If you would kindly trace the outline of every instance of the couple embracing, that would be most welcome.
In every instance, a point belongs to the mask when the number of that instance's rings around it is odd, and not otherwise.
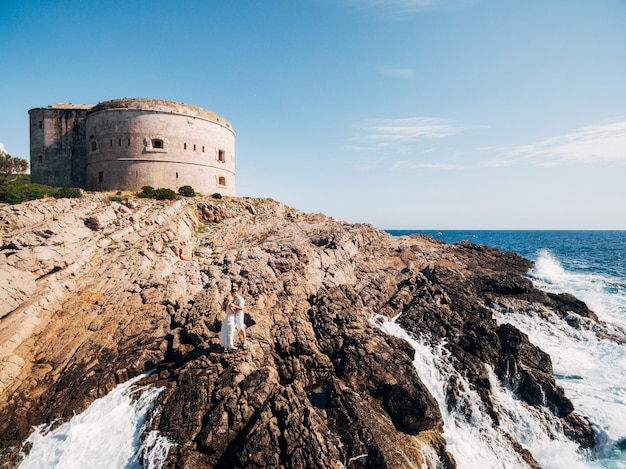
[[[220,335],[220,344],[225,350],[229,351],[238,349],[234,345],[235,327],[239,330],[242,342],[242,349],[247,347],[247,341],[244,320],[244,301],[243,297],[239,295],[236,287],[232,287],[229,295],[223,300],[222,309],[226,314],[222,324]]]

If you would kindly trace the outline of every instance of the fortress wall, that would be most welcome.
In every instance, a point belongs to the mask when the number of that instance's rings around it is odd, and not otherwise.
[[[101,102],[95,106],[63,104],[29,110],[31,145],[31,181],[54,186],[71,186],[94,190],[134,190],[146,185],[176,189],[189,184],[198,192],[206,194],[218,193],[235,196],[235,135],[231,125],[222,117],[199,107],[170,101],[139,98],[124,98]]]
[[[50,107],[33,109],[29,110],[30,122],[30,162],[31,182],[56,186],[86,187],[86,179],[84,170],[86,163],[85,121],[87,113],[93,106],[87,105],[56,104]]]
[[[184,185],[190,185],[198,192],[208,194],[219,192],[224,195],[235,195],[234,146],[235,135],[229,123],[217,115],[193,106],[165,101],[132,99],[128,100],[115,100],[99,104],[89,114],[86,127],[87,143],[87,187],[92,190],[112,190],[137,189],[145,185],[170,188],[175,190]]]

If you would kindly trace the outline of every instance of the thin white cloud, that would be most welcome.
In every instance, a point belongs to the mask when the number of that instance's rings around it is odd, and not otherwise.
[[[524,145],[513,149],[498,151],[504,156],[486,161],[486,166],[493,167],[509,166],[523,164],[537,166],[556,166],[571,163],[583,163],[587,164],[626,161],[626,120],[608,123],[588,126],[564,135],[547,138],[533,144]]]
[[[416,71],[410,68],[396,67],[389,66],[385,65],[377,65],[376,68],[379,74],[387,77],[396,78],[410,78],[416,76]]]
[[[359,132],[344,148],[356,153],[378,155],[385,161],[388,168],[412,170],[411,169],[459,170],[476,167],[500,168],[514,166],[552,167],[575,164],[602,164],[626,162],[626,120],[621,120],[586,126],[569,133],[543,139],[535,143],[506,148],[485,147],[472,149],[458,139],[450,140],[463,135],[469,130],[485,128],[481,126],[461,126],[450,120],[431,117],[413,117],[409,118],[374,118],[365,120],[358,126]],[[491,159],[489,155],[498,155]],[[457,164],[462,158],[463,164]]]
[[[456,125],[446,119],[429,117],[413,117],[411,118],[395,118],[387,119],[379,118],[369,119],[364,122],[362,129],[367,140],[378,142],[379,145],[396,143],[401,142],[407,143],[416,141],[420,139],[439,139],[464,133],[465,128]]]
[[[361,153],[364,157],[377,155],[375,161],[370,160],[364,165],[359,164],[359,170],[372,170],[383,166],[387,168],[411,170],[420,169],[452,170],[461,168],[456,165],[435,161],[441,152],[443,141],[448,138],[462,135],[468,128],[460,126],[447,119],[431,117],[412,117],[408,118],[372,118],[364,120],[358,127],[358,134],[343,148],[356,153]]]

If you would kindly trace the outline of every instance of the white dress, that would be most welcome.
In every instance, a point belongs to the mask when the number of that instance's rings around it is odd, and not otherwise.
[[[220,333],[220,345],[225,348],[234,347],[235,320],[235,314],[231,313],[228,307],[223,320]]]

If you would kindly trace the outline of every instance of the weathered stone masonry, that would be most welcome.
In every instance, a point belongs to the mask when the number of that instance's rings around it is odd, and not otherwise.
[[[195,106],[170,101],[138,98],[126,98],[107,101],[94,105],[56,104],[50,107],[30,109],[31,182],[56,186],[72,186],[92,190],[134,190],[146,185],[176,189],[185,185],[192,186],[196,191],[207,194],[218,192],[224,195],[235,195],[234,143],[235,135],[231,125],[224,119],[216,114]]]

